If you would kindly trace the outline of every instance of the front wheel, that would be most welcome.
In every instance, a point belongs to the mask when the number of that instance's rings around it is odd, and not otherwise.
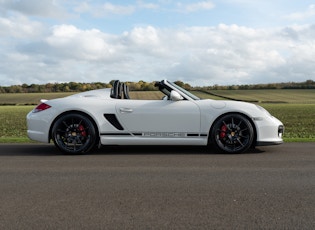
[[[227,114],[222,117],[215,122],[211,134],[211,140],[215,146],[221,151],[228,153],[240,153],[245,151],[249,149],[252,145],[254,138],[254,130],[252,125],[248,118],[242,115],[238,114]]]
[[[63,115],[57,119],[53,126],[52,131],[52,138],[54,143],[56,147],[64,153],[69,154],[82,154],[87,152],[91,150],[95,146],[96,140],[96,133],[95,128],[93,124],[89,118],[83,115],[76,113],[72,113]]]

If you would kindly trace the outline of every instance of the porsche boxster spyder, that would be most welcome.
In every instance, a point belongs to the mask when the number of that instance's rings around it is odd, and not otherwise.
[[[61,98],[50,100],[44,100],[27,115],[27,134],[30,139],[41,142],[48,143],[52,140],[58,149],[67,154],[80,154],[89,152],[95,147],[103,145],[196,145],[213,147],[222,152],[233,153],[240,153],[246,151],[250,148],[261,145],[269,145],[282,144],[284,127],[280,121],[259,105],[245,102],[224,100],[201,99],[190,92],[167,80],[158,81],[155,85],[165,96],[159,100],[135,100],[130,98],[127,84],[116,80],[111,88],[88,91]]]

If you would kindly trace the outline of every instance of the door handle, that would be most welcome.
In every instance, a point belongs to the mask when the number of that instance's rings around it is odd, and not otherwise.
[[[120,109],[120,113],[131,113],[134,111],[130,108],[120,108],[119,111]]]

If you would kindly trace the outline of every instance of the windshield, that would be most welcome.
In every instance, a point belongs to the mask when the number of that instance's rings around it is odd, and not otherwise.
[[[184,89],[172,82],[167,81],[168,83],[169,84],[173,87],[180,91],[181,92],[185,94],[194,100],[200,100],[200,98],[191,93]]]

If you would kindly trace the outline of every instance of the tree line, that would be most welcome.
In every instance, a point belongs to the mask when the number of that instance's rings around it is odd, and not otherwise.
[[[289,82],[277,83],[259,84],[255,84],[249,85],[250,84],[239,85],[235,85],[221,86],[217,85],[204,87],[201,87],[201,89],[218,90],[248,90],[255,89],[253,90],[260,89],[315,89],[315,81],[311,80],[307,80],[303,82]]]
[[[36,84],[29,84],[31,85],[25,84],[20,85],[4,86],[0,86],[0,93],[33,93],[68,92],[80,92],[97,89],[106,88],[111,88],[113,84],[114,80],[107,83],[100,82],[88,83],[69,82],[67,83],[58,83]],[[158,89],[155,86],[155,82],[146,82],[142,80],[138,82],[125,82],[129,87],[130,91],[154,91]],[[193,88],[189,84],[179,81],[174,82],[187,90],[191,90]]]
[[[100,82],[88,83],[71,82],[65,83],[58,83],[36,84],[27,84],[7,86],[0,86],[0,93],[37,93],[60,92],[81,92],[91,90],[105,88],[111,88],[114,81],[113,79],[111,82],[105,83]],[[218,85],[199,87],[193,87],[190,85],[181,81],[175,81],[176,84],[188,90],[233,90],[268,89],[315,89],[315,81],[311,80],[308,80],[304,82],[271,83],[269,84],[237,85],[233,85],[223,86]],[[130,91],[154,91],[158,89],[154,86],[156,82],[146,82],[142,80],[138,82],[125,82],[129,87]]]

